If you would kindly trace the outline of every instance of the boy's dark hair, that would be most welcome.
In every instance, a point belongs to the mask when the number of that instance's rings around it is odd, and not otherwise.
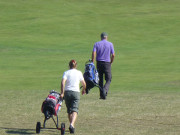
[[[69,63],[69,68],[72,69],[77,67],[77,62],[75,60],[71,60]]]

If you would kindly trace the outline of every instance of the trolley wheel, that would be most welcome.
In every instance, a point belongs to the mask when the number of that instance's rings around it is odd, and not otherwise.
[[[64,135],[65,133],[65,123],[61,123],[61,135]]]
[[[36,127],[36,133],[38,133],[39,135],[41,127],[41,123],[39,122],[37,122]]]

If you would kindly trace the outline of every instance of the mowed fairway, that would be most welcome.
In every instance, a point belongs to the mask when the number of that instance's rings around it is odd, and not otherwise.
[[[35,127],[38,120],[43,124],[44,117],[41,111],[41,105],[50,90],[54,89],[60,92],[60,82],[64,71],[68,69],[68,62],[72,59],[76,59],[78,63],[78,69],[84,72],[84,64],[91,56],[92,49],[95,42],[100,40],[100,33],[104,31],[109,34],[109,41],[113,42],[116,54],[115,60],[112,66],[112,72],[113,76],[109,94],[106,101],[99,100],[99,95],[98,88],[92,89],[88,95],[81,96],[80,110],[76,125],[76,135],[180,135],[180,5],[180,0],[110,0],[50,0],[0,0],[0,101],[0,135],[18,135],[35,134]],[[43,129],[40,134],[45,135],[57,135],[61,132],[56,130],[53,121],[49,119],[46,126],[50,129]],[[66,110],[65,103],[59,113],[59,122],[66,122],[66,134],[70,134],[68,130],[69,125]]]

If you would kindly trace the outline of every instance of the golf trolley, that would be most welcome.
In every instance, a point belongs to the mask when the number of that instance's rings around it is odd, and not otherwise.
[[[51,91],[50,92],[48,96],[44,101],[42,104],[41,110],[44,115],[45,119],[44,117],[43,127],[41,127],[41,123],[39,122],[37,122],[36,127],[36,133],[40,133],[41,128],[42,129],[45,129],[45,125],[47,120],[51,118],[52,118],[54,122],[57,129],[60,130],[61,130],[61,135],[64,135],[65,133],[65,123],[61,123],[61,127],[59,129],[58,122],[58,112],[60,111],[63,100],[63,99],[60,98],[60,93],[57,92],[53,90]],[[54,118],[53,115],[57,117],[57,121],[56,122]]]

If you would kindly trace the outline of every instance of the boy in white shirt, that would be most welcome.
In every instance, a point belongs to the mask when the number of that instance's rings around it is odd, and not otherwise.
[[[70,129],[70,133],[74,133],[75,131],[75,127],[74,129],[75,122],[77,118],[79,104],[80,96],[80,90],[79,85],[80,81],[83,87],[82,94],[85,94],[86,84],[83,77],[82,72],[76,69],[77,67],[77,62],[75,60],[71,60],[69,63],[69,67],[70,69],[64,72],[61,83],[61,98],[65,97],[65,101],[67,109],[68,116],[70,124],[69,131]]]

